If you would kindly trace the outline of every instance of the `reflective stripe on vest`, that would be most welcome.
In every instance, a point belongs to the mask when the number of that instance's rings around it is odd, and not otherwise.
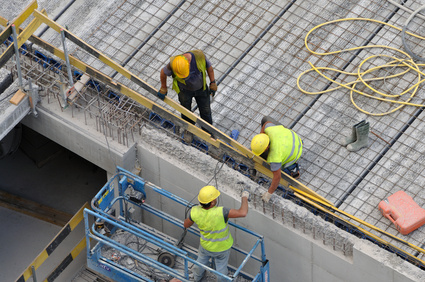
[[[291,130],[286,128],[281,125],[271,126],[265,129],[265,133],[269,136],[270,140],[270,145],[268,157],[266,162],[273,163],[271,162],[285,164],[298,159],[301,155],[302,151],[302,140],[296,133]]]
[[[214,252],[219,252],[227,250],[233,245],[233,239],[229,230],[228,225],[224,220],[223,211],[223,207],[214,207],[210,209],[204,209],[200,206],[196,206],[191,209],[191,218],[198,226],[200,230],[201,235],[200,242],[203,248],[209,251]]]
[[[206,62],[204,53],[200,50],[192,50],[186,53],[191,53],[194,55],[194,59],[192,56],[192,60],[195,59],[198,70],[199,70],[203,77],[203,90],[207,89],[206,88]],[[180,92],[180,87],[179,89],[178,82],[179,82],[183,84],[186,84],[184,79],[177,77],[172,71],[173,83],[172,89],[178,93]],[[176,56],[174,56],[170,58],[170,66],[172,70],[172,63]]]
[[[220,242],[228,239],[230,233],[228,232],[227,236],[223,238],[213,239],[205,237],[204,234],[216,234],[221,233],[227,231],[228,227],[227,225],[226,228],[220,230],[212,231],[208,231],[200,229],[201,235],[201,239],[206,241],[215,242]]]

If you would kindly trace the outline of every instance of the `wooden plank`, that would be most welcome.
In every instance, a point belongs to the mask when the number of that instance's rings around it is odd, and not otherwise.
[[[11,103],[15,105],[18,105],[24,98],[26,96],[26,92],[25,94],[20,88],[13,96],[10,100],[10,104]]]
[[[0,25],[4,26],[5,28],[8,24],[8,20],[5,18],[1,16],[0,17]]]
[[[90,77],[86,74],[84,73],[79,80],[76,81],[72,87],[68,90],[66,94],[68,102],[69,103],[71,104],[76,98],[87,83],[90,79]]]
[[[64,226],[72,218],[72,214],[66,213],[44,205],[9,193],[4,191],[0,191],[0,206],[19,212],[23,213],[30,216],[46,221],[59,226]]]
[[[17,29],[18,29],[23,22],[32,14],[34,10],[38,8],[38,4],[36,0],[35,0],[27,6],[25,10],[12,21],[13,25],[14,23]]]

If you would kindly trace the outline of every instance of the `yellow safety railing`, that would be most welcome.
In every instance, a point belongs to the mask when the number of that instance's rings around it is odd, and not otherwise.
[[[81,223],[84,218],[84,214],[83,213],[85,208],[89,209],[90,207],[89,203],[86,203],[71,219],[61,230],[55,237],[47,246],[33,261],[24,271],[19,277],[16,281],[19,282],[23,282],[34,276],[36,276],[34,272],[40,267],[57,248],[61,244],[65,238],[70,235],[73,230]],[[57,266],[44,281],[53,281],[48,277],[57,277],[78,255],[82,250],[86,248],[86,240],[83,232],[82,238],[79,242],[60,264],[57,265]]]
[[[213,140],[209,134],[196,126],[189,123],[142,95],[119,83],[112,81],[112,79],[99,71],[89,66],[72,56],[69,56],[70,64],[82,71],[119,91],[149,109],[166,118],[172,117],[172,119],[178,121],[179,125],[183,128],[194,134],[208,143],[218,148],[235,153],[249,162],[253,164],[254,168],[270,178],[273,177],[269,164],[262,158],[253,154],[249,149],[203,120],[170,98],[166,97],[164,102],[182,114],[188,117],[210,132],[211,132],[218,138]],[[51,45],[32,34],[28,31],[35,31],[34,27],[44,23],[53,29],[58,32],[64,32],[65,37],[121,74],[125,77],[141,86],[150,93],[155,95],[158,90],[154,88],[135,75],[130,72],[82,40],[72,33],[49,18],[43,13],[34,9],[32,14],[35,18],[34,23],[23,30],[18,37],[19,47],[28,39],[35,44],[43,48],[63,60],[65,60],[65,55],[63,51]],[[300,182],[281,172],[281,179],[280,184],[286,187],[290,185],[309,194],[314,199],[318,199],[330,203],[327,199],[316,193]],[[0,58],[0,68],[3,56],[4,54]]]

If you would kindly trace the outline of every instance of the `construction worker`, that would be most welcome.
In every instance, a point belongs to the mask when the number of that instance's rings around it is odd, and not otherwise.
[[[272,118],[265,116],[261,122],[261,133],[255,136],[254,137],[251,142],[251,150],[255,155],[263,157],[270,164],[270,168],[273,173],[272,181],[267,192],[262,195],[262,200],[265,202],[269,202],[271,196],[278,187],[281,177],[281,169],[295,178],[299,178],[299,168],[297,162],[302,153],[303,143],[300,137],[295,132],[280,125]]]
[[[201,50],[193,50],[183,54],[171,57],[169,63],[161,70],[160,75],[161,87],[157,94],[160,99],[164,100],[167,93],[167,76],[172,76],[173,80],[173,84],[172,89],[176,91],[181,105],[191,111],[192,103],[192,99],[195,98],[200,113],[200,117],[208,123],[212,124],[212,117],[210,103],[210,95],[214,96],[217,90],[217,86],[214,75],[214,71],[209,61]],[[182,118],[190,123],[195,124],[195,122],[182,114]],[[206,80],[206,72],[208,75],[210,83],[208,88]]]
[[[245,217],[248,212],[248,203],[249,193],[246,189],[242,193],[241,205],[239,209],[230,209],[217,206],[217,199],[221,193],[213,186],[205,186],[200,191],[198,195],[198,200],[201,204],[191,208],[189,216],[184,222],[184,227],[188,228],[196,222],[201,232],[200,243],[197,262],[207,265],[211,257],[215,262],[215,269],[219,272],[227,275],[228,271],[227,267],[231,248],[233,244],[233,239],[228,227],[228,219]],[[195,265],[193,272],[195,281],[200,281],[205,273],[205,269]],[[218,281],[226,281],[223,279],[218,279]]]

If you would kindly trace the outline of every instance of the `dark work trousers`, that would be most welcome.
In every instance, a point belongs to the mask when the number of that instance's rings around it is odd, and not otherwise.
[[[192,105],[192,99],[195,98],[200,114],[201,118],[212,125],[212,116],[210,104],[209,90],[207,86],[205,90],[199,89],[201,90],[191,91],[182,89],[178,95],[179,101],[182,106],[191,111]],[[181,117],[185,120],[195,125],[195,122],[190,119],[182,114]],[[208,132],[205,128],[201,128]]]
[[[265,124],[263,123],[270,122],[271,122],[276,125],[280,125],[277,121],[272,118],[268,116],[264,116],[261,121],[261,127]]]

